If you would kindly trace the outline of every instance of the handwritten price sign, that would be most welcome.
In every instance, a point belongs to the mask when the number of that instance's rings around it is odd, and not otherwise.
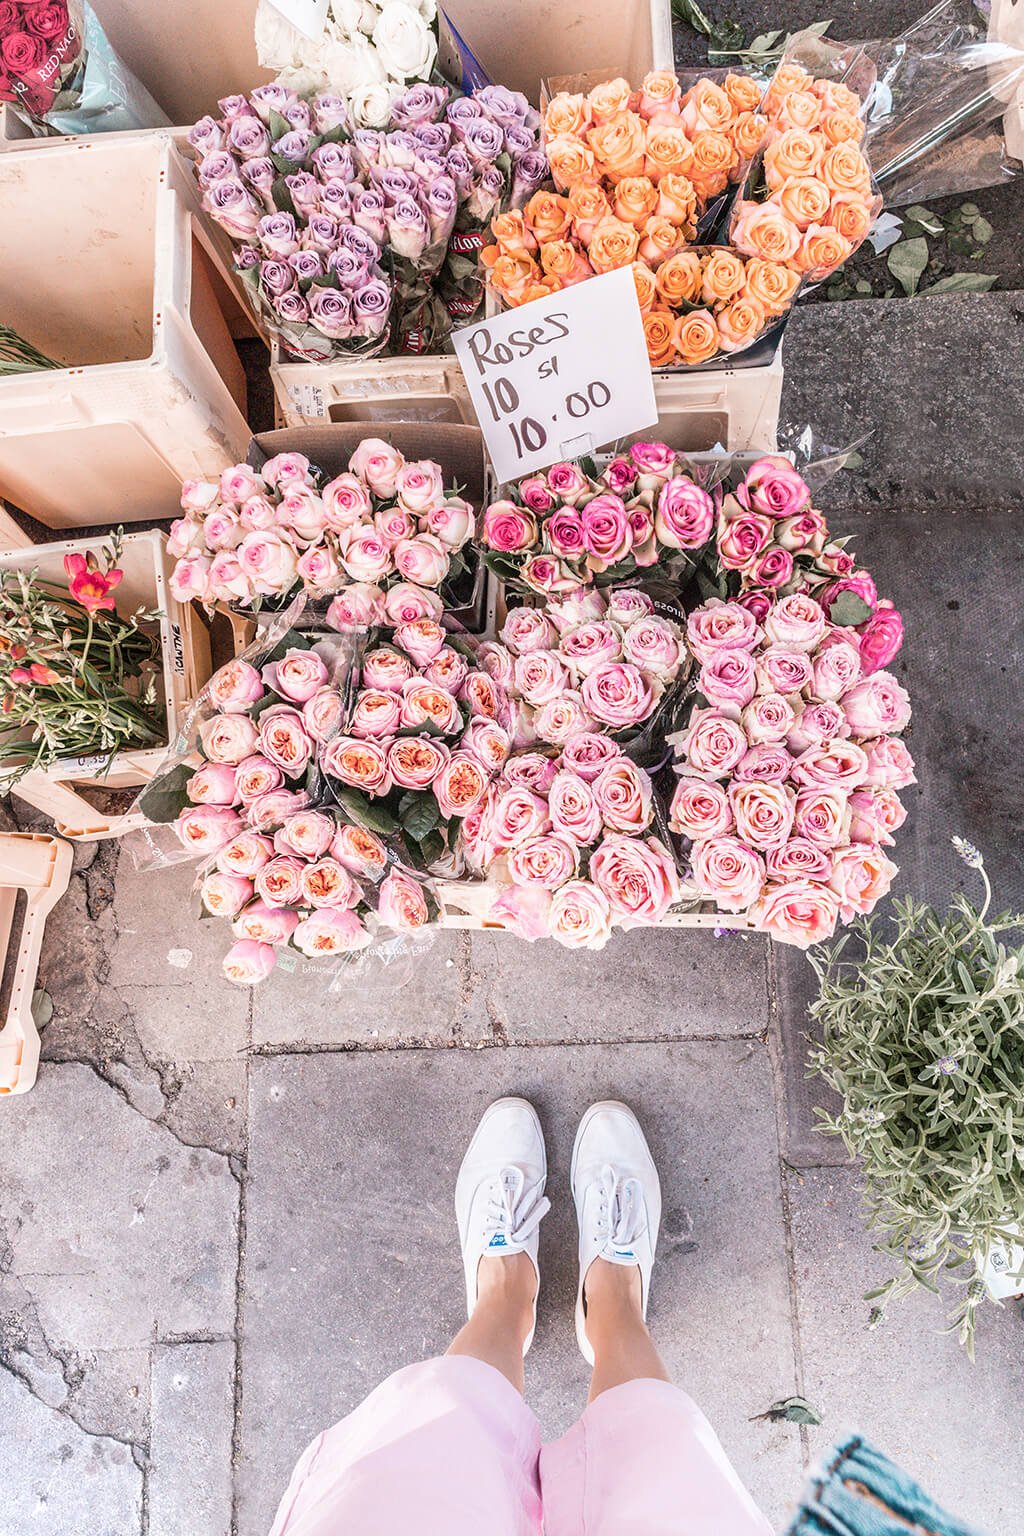
[[[573,458],[655,423],[658,413],[642,321],[631,270],[627,268],[581,282],[561,292],[454,332],[453,340],[498,478],[504,482],[567,458]]]

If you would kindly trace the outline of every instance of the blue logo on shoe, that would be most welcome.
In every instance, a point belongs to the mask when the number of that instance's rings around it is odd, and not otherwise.
[[[497,1248],[503,1248],[507,1246],[506,1237],[502,1232],[497,1232],[491,1239],[488,1245],[488,1249]]]
[[[615,1249],[613,1251],[616,1258],[627,1260],[635,1260],[635,1253],[630,1249]]]

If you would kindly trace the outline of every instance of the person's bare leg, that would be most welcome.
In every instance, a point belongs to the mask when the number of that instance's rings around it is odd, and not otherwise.
[[[588,1403],[611,1388],[636,1379],[670,1380],[642,1316],[640,1271],[638,1267],[614,1264],[597,1258],[587,1272],[584,1290],[586,1306],[586,1332],[595,1356]]]
[[[533,1303],[537,1287],[536,1270],[527,1254],[519,1253],[504,1257],[481,1257],[478,1271],[478,1298],[471,1317],[451,1343],[447,1354],[473,1357],[493,1366],[522,1394],[524,1387],[523,1345],[533,1323]]]

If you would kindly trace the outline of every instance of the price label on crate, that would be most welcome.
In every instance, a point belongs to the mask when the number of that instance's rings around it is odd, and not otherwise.
[[[292,24],[295,28],[314,41],[318,41],[323,34],[326,24],[330,0],[271,0],[274,8]]]
[[[573,458],[655,423],[658,414],[642,319],[631,270],[626,268],[576,284],[568,289],[453,332],[454,343],[498,479],[505,482],[567,458]]]

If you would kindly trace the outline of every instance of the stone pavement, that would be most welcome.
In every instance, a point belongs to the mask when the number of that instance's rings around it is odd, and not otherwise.
[[[543,1228],[544,1306],[527,1389],[549,1435],[566,1427],[582,1402],[586,1376],[572,1341],[573,1249],[565,1163],[577,1116],[594,1096],[623,1095],[638,1107],[662,1169],[666,1217],[651,1323],[677,1379],[702,1401],[753,1492],[780,1528],[811,1460],[848,1426],[860,1426],[947,1503],[994,1536],[1024,1536],[1024,1467],[1019,1453],[1021,1320],[1010,1310],[983,1313],[974,1367],[942,1328],[944,1303],[918,1295],[870,1333],[862,1295],[886,1273],[859,1221],[856,1172],[810,1126],[820,1090],[801,1081],[807,964],[759,939],[634,933],[579,961],[495,935],[447,936],[378,985],[330,995],[313,976],[277,976],[251,998],[220,981],[221,929],[194,919],[186,867],[140,876],[123,849],[107,844],[77,849],[73,886],[51,918],[42,981],[55,1001],[37,1087],[0,1107],[0,1407],[5,1436],[2,1536],[262,1536],[298,1451],[393,1367],[441,1349],[460,1320],[460,1278],[451,1208],[453,1173],[481,1108],[501,1092],[529,1093],[548,1127],[555,1210]],[[907,617],[905,671],[916,705],[913,745],[922,780],[899,844],[905,889],[937,898],[969,876],[947,851],[954,830],[982,844],[1002,903],[1024,902],[1018,798],[1022,721],[1009,707],[1023,649],[1021,554],[1009,516],[1018,487],[1022,379],[991,350],[985,397],[966,412],[947,348],[956,337],[1013,335],[1012,296],[798,313],[787,341],[787,415],[817,422],[834,442],[866,418],[878,426],[862,472],[824,495]],[[803,1393],[825,1418],[812,1432],[755,1418],[777,1397]],[[834,383],[865,367],[865,382],[837,397]],[[883,326],[889,354],[871,348]]]

